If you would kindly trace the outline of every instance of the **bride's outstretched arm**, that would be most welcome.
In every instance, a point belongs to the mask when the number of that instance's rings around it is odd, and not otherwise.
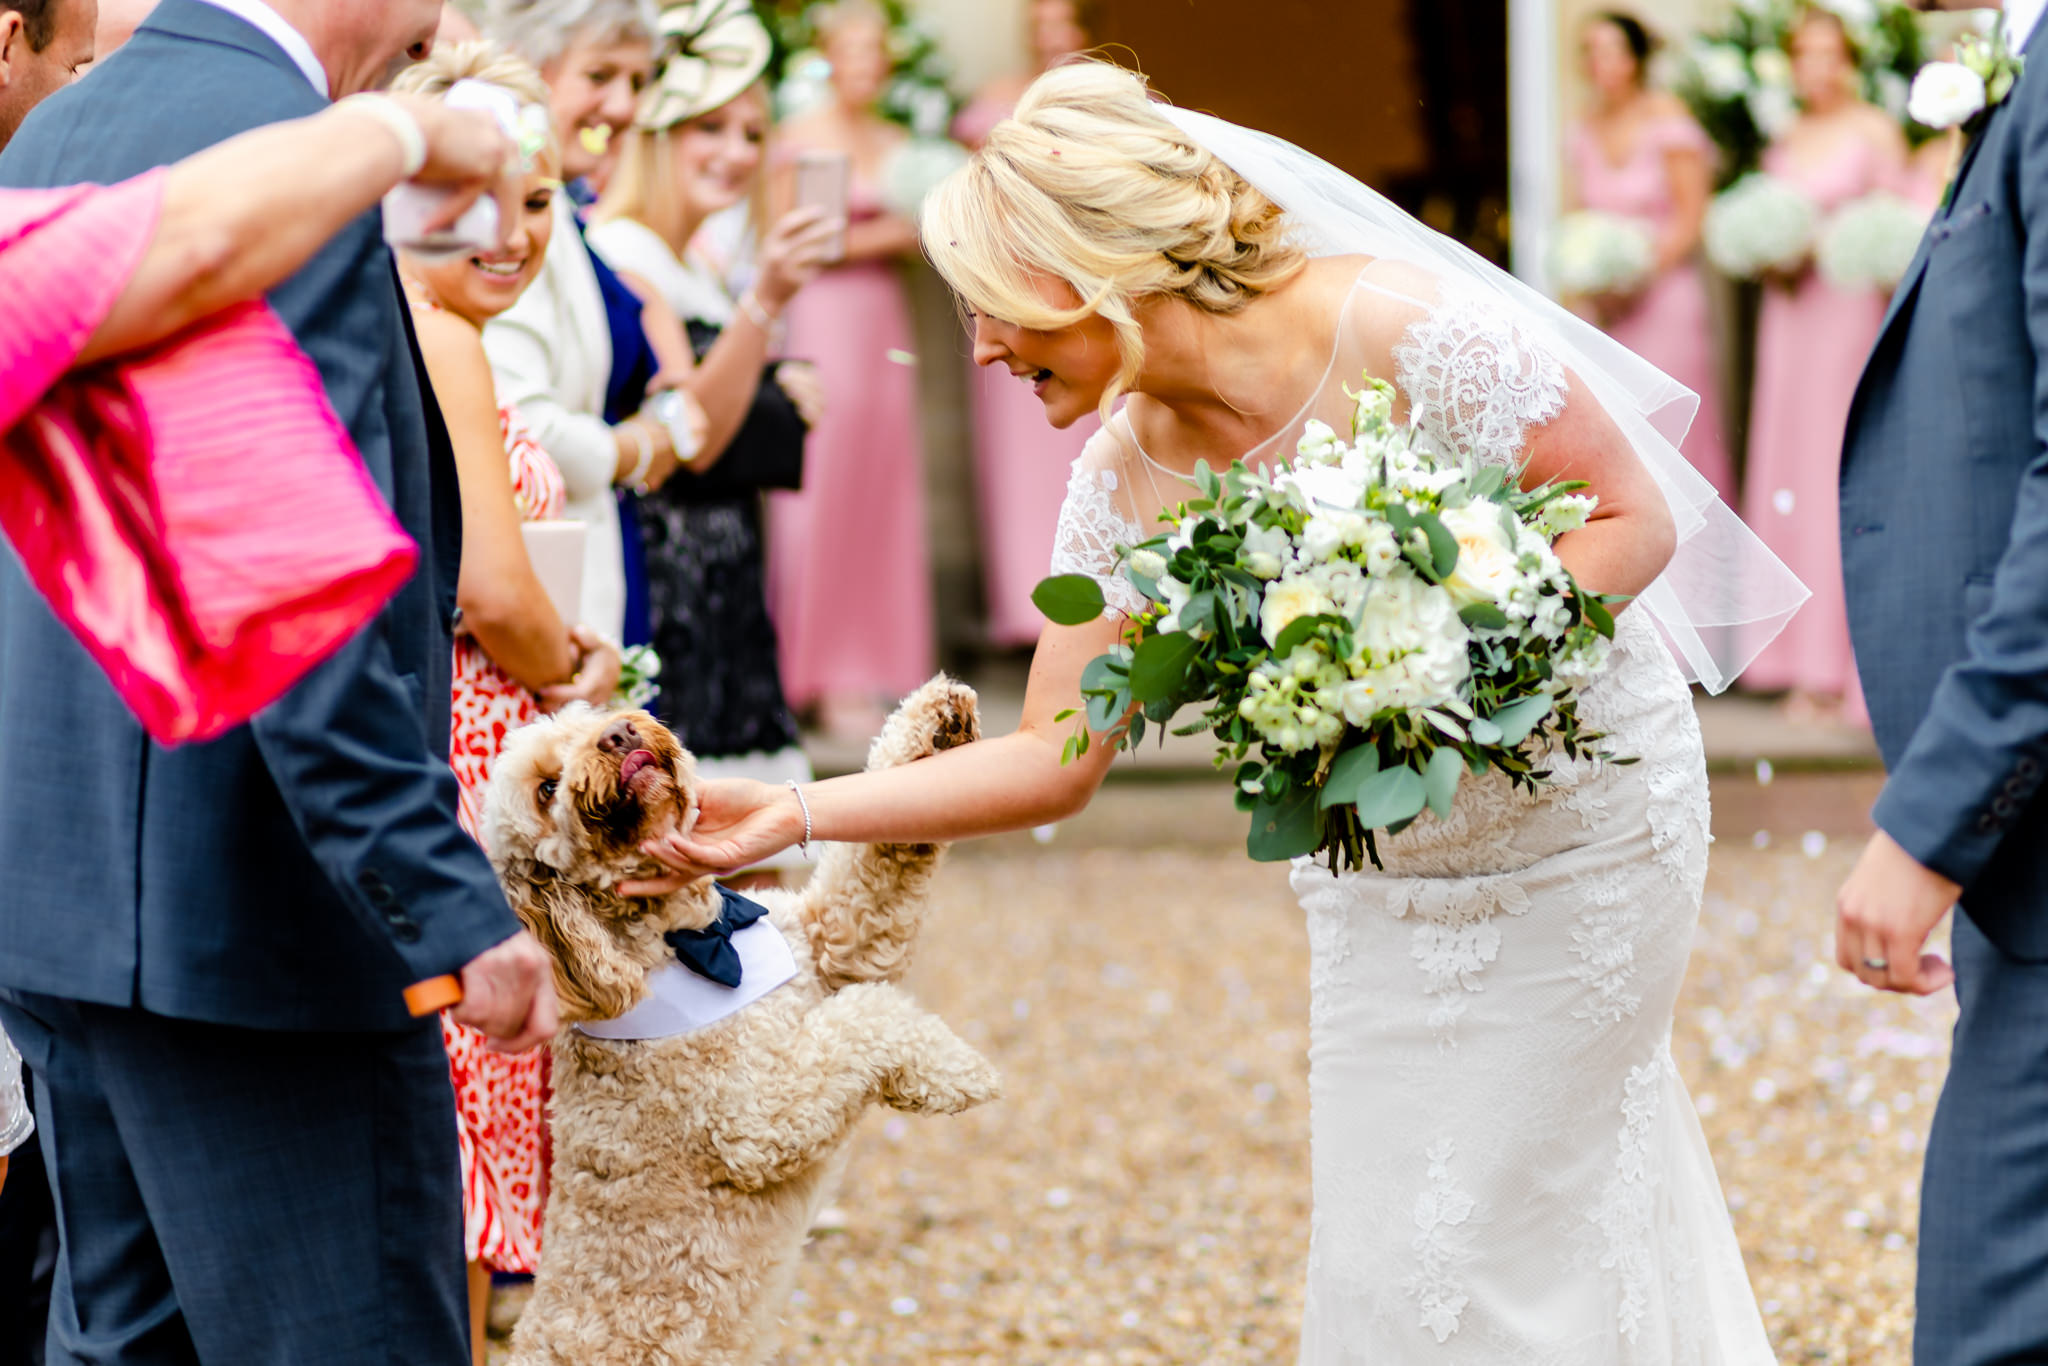
[[[1086,664],[1116,643],[1120,618],[1073,628],[1047,627],[1036,648],[1019,729],[1008,736],[980,741],[904,766],[815,782],[803,787],[815,839],[845,842],[937,842],[1015,830],[1067,818],[1086,806],[1114,758],[1114,749],[1097,735],[1087,754],[1064,764],[1061,755],[1076,721],[1057,719],[1061,712],[1080,706],[1079,679]],[[735,871],[758,863],[803,838],[803,808],[789,788],[742,780],[707,783],[698,822],[687,838],[675,833],[647,845],[647,852],[677,871],[678,879],[623,885],[620,890],[630,896],[665,894],[686,878]]]

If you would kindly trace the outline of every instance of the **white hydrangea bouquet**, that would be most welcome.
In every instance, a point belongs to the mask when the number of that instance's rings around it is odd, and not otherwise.
[[[621,669],[612,699],[613,705],[630,710],[644,708],[652,702],[660,691],[659,679],[662,667],[660,656],[651,645],[639,644],[625,647],[621,650]]]
[[[1551,550],[1555,538],[1586,523],[1596,501],[1564,481],[1524,492],[1503,467],[1476,468],[1435,451],[1393,420],[1394,389],[1368,377],[1347,440],[1321,422],[1308,423],[1293,459],[1270,473],[1237,463],[1221,476],[1202,464],[1191,481],[1199,496],[1177,508],[1175,529],[1123,550],[1120,571],[1148,601],[1117,648],[1087,664],[1080,681],[1086,717],[1066,746],[1067,761],[1088,749],[1091,729],[1128,748],[1190,703],[1206,707],[1201,720],[1174,733],[1211,732],[1219,742],[1218,768],[1234,763],[1238,806],[1251,814],[1248,853],[1262,862],[1325,854],[1332,870],[1380,864],[1376,832],[1397,833],[1428,808],[1447,816],[1463,774],[1498,769],[1527,789],[1543,784],[1548,752],[1603,755],[1577,716],[1577,693],[1608,660],[1614,628],[1611,600],[1581,589]],[[1045,579],[1033,598],[1051,620],[1074,626],[1100,617],[1106,604],[1099,582],[1083,574]]]
[[[1722,272],[1736,279],[1755,279],[1772,270],[1789,271],[1801,266],[1813,250],[1821,216],[1813,199],[1782,179],[1759,172],[1747,176],[1712,199],[1701,230],[1704,248],[1709,261]]]
[[[1877,192],[1847,203],[1830,216],[1819,232],[1814,253],[1816,265],[1821,275],[1837,288],[1891,291],[1903,277],[1917,251],[1931,215],[1897,194]]]
[[[1563,216],[1552,230],[1547,263],[1551,285],[1565,297],[1632,292],[1648,278],[1655,264],[1654,238],[1650,227],[1642,221],[1600,211],[1580,211]]]

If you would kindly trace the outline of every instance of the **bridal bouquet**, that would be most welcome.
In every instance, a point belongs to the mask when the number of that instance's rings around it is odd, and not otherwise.
[[[1553,230],[1547,262],[1551,285],[1566,297],[1631,292],[1648,278],[1655,263],[1654,239],[1648,226],[1641,221],[1603,212],[1583,211],[1563,216]]]
[[[1838,288],[1891,291],[1900,281],[1910,265],[1928,225],[1929,215],[1898,195],[1878,191],[1848,203],[1834,213],[1820,231],[1815,250],[1815,263],[1822,276]]]
[[[1785,181],[1760,172],[1747,176],[1712,199],[1701,232],[1706,255],[1715,268],[1736,279],[1755,279],[1772,270],[1791,270],[1800,266],[1813,249],[1819,216],[1817,207],[1809,197]]]
[[[1248,852],[1264,862],[1326,853],[1331,869],[1379,863],[1376,831],[1398,832],[1428,808],[1447,816],[1463,774],[1499,769],[1524,788],[1542,784],[1545,751],[1598,754],[1577,716],[1576,693],[1607,661],[1614,627],[1610,601],[1579,588],[1550,547],[1557,536],[1583,525],[1595,504],[1578,483],[1557,483],[1523,492],[1503,467],[1476,468],[1432,449],[1392,419],[1393,387],[1368,378],[1346,439],[1322,422],[1308,423],[1293,459],[1271,473],[1237,463],[1221,475],[1199,465],[1174,530],[1123,550],[1120,571],[1148,601],[1119,647],[1089,663],[1080,679],[1086,720],[1067,744],[1066,759],[1086,751],[1091,729],[1128,748],[1189,703],[1207,708],[1181,735],[1210,731],[1220,743],[1218,767],[1234,763],[1238,806],[1252,815]],[[1100,583],[1082,574],[1045,579],[1033,598],[1051,620],[1072,626],[1100,617],[1105,605]]]

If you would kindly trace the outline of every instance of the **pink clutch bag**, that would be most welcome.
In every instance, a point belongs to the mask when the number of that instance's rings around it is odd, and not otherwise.
[[[418,551],[392,515],[326,400],[318,372],[274,314],[258,303],[231,309],[147,352],[66,374],[132,274],[154,231],[161,192],[160,171],[115,186],[0,192],[0,527],[51,610],[89,652],[152,737],[165,744],[216,737],[278,697],[377,613],[413,570]]]

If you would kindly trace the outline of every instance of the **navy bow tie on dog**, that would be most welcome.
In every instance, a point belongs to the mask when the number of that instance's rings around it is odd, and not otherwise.
[[[723,905],[719,919],[703,930],[675,930],[663,936],[682,964],[703,977],[729,988],[737,988],[742,982],[742,961],[731,942],[732,936],[768,914],[766,908],[725,888],[717,886]]]

